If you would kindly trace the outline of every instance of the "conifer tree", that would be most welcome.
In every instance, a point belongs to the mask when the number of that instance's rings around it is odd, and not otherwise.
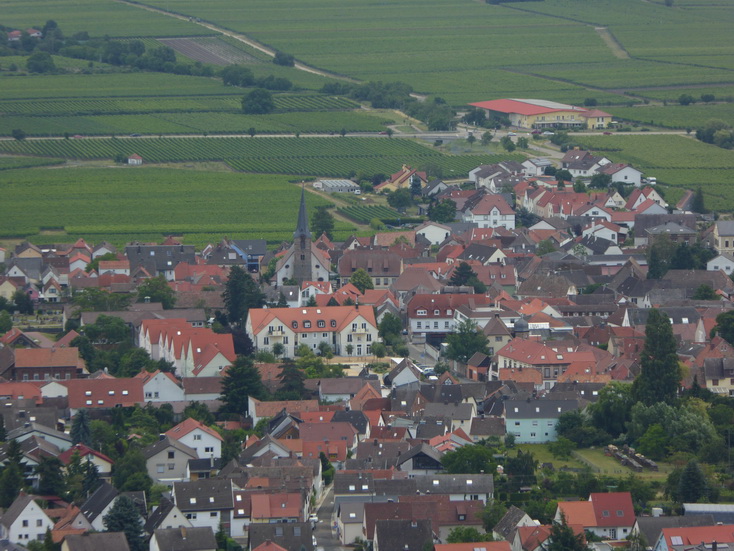
[[[680,370],[676,351],[677,347],[668,316],[662,311],[655,309],[651,309],[648,316],[645,332],[646,338],[640,361],[641,365],[641,372],[633,383],[632,392],[634,400],[650,405],[660,402],[673,403],[676,398],[680,382]]]
[[[243,356],[239,356],[232,366],[228,369],[225,375],[222,379],[222,398],[227,412],[243,415],[247,413],[248,407],[248,396],[258,399],[262,399],[266,396],[266,391],[259,372],[251,359]]]
[[[89,417],[86,408],[81,408],[75,416],[74,416],[70,433],[73,445],[80,444],[90,447],[92,446],[91,430]]]
[[[142,524],[140,515],[134,503],[129,497],[123,495],[118,497],[108,514],[104,516],[103,522],[107,532],[123,532],[126,538],[131,551],[146,551],[148,547],[143,537]]]

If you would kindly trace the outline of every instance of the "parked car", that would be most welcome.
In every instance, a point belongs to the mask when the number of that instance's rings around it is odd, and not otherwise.
[[[509,132],[508,131],[507,136],[516,136],[518,135],[514,132]]]
[[[547,136],[553,136],[554,134],[554,132],[550,131],[546,131],[542,133],[542,135]]]

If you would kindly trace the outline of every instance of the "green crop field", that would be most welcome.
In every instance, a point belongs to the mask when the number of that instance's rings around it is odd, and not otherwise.
[[[666,200],[673,203],[681,196],[684,189],[695,189],[700,185],[704,193],[707,206],[720,210],[734,210],[734,195],[731,191],[734,184],[734,151],[722,149],[715,146],[702,143],[690,137],[657,135],[636,135],[632,136],[619,135],[615,136],[592,136],[580,137],[579,142],[600,154],[604,154],[615,162],[629,162],[649,176],[657,177],[659,183],[666,185]]]
[[[383,206],[365,206],[359,205],[357,206],[351,206],[338,209],[338,212],[351,219],[363,224],[369,224],[371,220],[376,218],[383,221],[388,220],[394,220],[400,218],[401,214],[391,208]]]
[[[47,20],[55,20],[66,36],[85,31],[91,36],[138,37],[184,36],[210,34],[208,30],[200,25],[144,10],[118,2],[105,0],[74,0],[70,3],[57,0],[4,0],[2,6],[2,25],[11,28],[25,29],[31,27],[41,28]]]
[[[28,168],[40,166],[48,166],[60,164],[66,162],[62,159],[55,159],[31,157],[5,156],[0,156],[0,170],[6,170],[22,168]],[[0,194],[2,193],[2,189],[0,189]]]
[[[734,124],[734,103],[722,103],[720,104],[696,104],[685,106],[678,105],[660,106],[613,107],[605,108],[617,118],[649,125],[661,126],[684,129],[702,126],[705,122],[711,119],[720,119],[726,121],[730,124]]]
[[[133,167],[108,169],[72,168],[14,170],[0,171],[0,188],[4,191],[0,203],[0,238],[38,236],[46,228],[62,228],[70,235],[82,235],[94,241],[109,240],[118,244],[145,236],[149,239],[157,239],[166,234],[197,234],[197,245],[220,239],[224,234],[230,237],[264,238],[273,244],[290,238],[298,210],[300,189],[282,177]],[[328,203],[318,195],[309,195],[307,199],[309,210]],[[337,221],[337,235],[344,238],[354,230],[350,225]],[[273,217],[272,212],[280,212],[281,216]],[[34,193],[26,193],[32,186]]]
[[[146,162],[158,163],[167,162],[224,161],[237,170],[249,172],[323,176],[344,176],[357,172],[380,173],[392,173],[405,163],[418,167],[433,164],[456,177],[465,177],[471,169],[482,164],[488,164],[506,159],[525,160],[522,154],[472,155],[446,155],[432,148],[404,139],[294,137],[288,138],[233,138],[216,137],[212,138],[136,138],[0,141],[0,151],[12,154],[21,154],[85,160],[98,159],[111,159],[120,154],[127,156],[133,153],[141,155]]]

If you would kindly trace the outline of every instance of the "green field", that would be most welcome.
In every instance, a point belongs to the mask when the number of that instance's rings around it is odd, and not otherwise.
[[[338,209],[338,212],[351,219],[363,224],[368,224],[375,218],[383,221],[388,220],[394,220],[400,218],[401,214],[391,208],[383,206],[368,206],[359,205],[355,206],[351,206]]]
[[[578,136],[578,141],[585,146],[608,157],[615,162],[628,162],[644,172],[646,176],[655,176],[659,183],[666,185],[666,201],[674,203],[679,199],[685,189],[696,189],[699,185],[703,189],[707,207],[719,210],[734,210],[734,195],[731,191],[734,184],[734,151],[723,149],[697,141],[693,138],[673,135],[618,135],[614,136]]]
[[[48,166],[60,164],[66,162],[62,159],[54,159],[46,158],[28,157],[6,156],[0,156],[0,170],[6,170],[22,168],[28,168],[42,166]]]
[[[93,241],[108,240],[118,244],[134,239],[155,240],[169,234],[183,235],[187,243],[199,245],[218,240],[225,235],[235,238],[263,238],[274,244],[291,238],[298,209],[300,189],[283,177],[159,169],[140,167],[121,167],[106,169],[76,168],[14,170],[0,171],[0,187],[3,199],[0,203],[0,238],[18,238],[49,239],[38,234],[47,230],[62,231],[72,236],[82,236]],[[337,221],[336,234],[343,239],[354,231],[350,225]],[[328,203],[317,195],[308,195],[307,202],[310,210]],[[281,216],[273,217],[272,212],[280,212]]]
[[[734,126],[734,103],[704,104],[699,103],[686,106],[679,105],[657,106],[613,107],[606,109],[617,118],[648,125],[662,126],[681,129],[690,128],[694,129],[704,125],[709,119],[721,119]]]
[[[237,170],[247,172],[323,176],[346,176],[351,173],[392,173],[405,164],[421,167],[429,163],[441,167],[445,173],[451,172],[457,177],[461,177],[480,164],[488,164],[505,159],[524,160],[524,156],[520,154],[474,155],[447,155],[411,140],[339,137],[265,138],[235,138],[216,137],[212,138],[136,138],[0,141],[0,152],[84,160],[101,159],[112,159],[117,155],[140,154],[147,163],[213,161],[224,161]]]

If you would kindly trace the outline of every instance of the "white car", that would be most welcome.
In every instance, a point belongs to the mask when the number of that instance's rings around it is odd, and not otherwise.
[[[542,134],[542,135],[547,136],[553,136],[554,134],[554,132],[548,131],[544,131]]]
[[[507,136],[516,136],[518,135],[514,132],[509,132],[508,131]]]

